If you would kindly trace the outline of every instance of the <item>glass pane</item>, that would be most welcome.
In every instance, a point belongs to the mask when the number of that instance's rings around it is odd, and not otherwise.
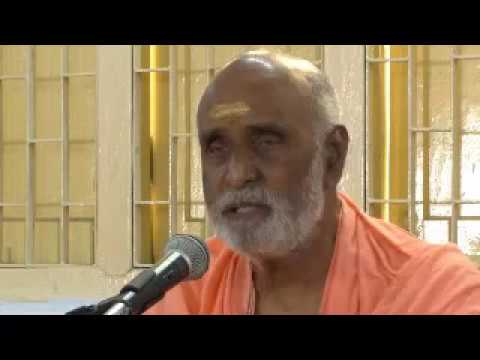
[[[141,68],[145,69],[150,67],[150,46],[148,45],[144,45],[140,46],[135,46],[137,53],[136,55],[137,57],[136,61],[139,62],[136,64],[137,68]]]
[[[3,222],[0,222],[0,226],[2,239],[0,250],[0,262],[6,264],[23,264],[25,260],[25,211],[23,207],[8,207],[3,209]]]
[[[443,201],[450,200],[451,196],[451,179],[452,157],[452,139],[450,134],[438,133],[430,134],[430,157],[429,162],[430,170],[430,177],[429,181],[430,185],[430,197],[431,201]]]
[[[27,105],[26,98],[26,89],[24,80],[2,80],[2,108],[3,112],[2,116],[3,128],[3,138],[5,142],[10,141],[25,141],[26,137],[26,109]]]
[[[141,74],[137,86],[141,95],[140,99],[142,99],[139,107],[138,118],[139,122],[136,131],[136,142],[138,147],[136,153],[137,177],[136,200],[149,200],[168,201],[169,169],[169,91],[168,74],[164,73],[151,74]]]
[[[152,264],[159,260],[163,255],[164,247],[168,239],[169,229],[169,213],[168,206],[164,205],[137,205],[135,209],[136,220],[135,233],[137,256],[136,261],[141,264]]]
[[[445,133],[432,133],[427,135],[418,135],[417,140],[417,200],[422,200],[424,195],[429,196],[431,202],[446,201],[451,201],[451,195],[452,151],[452,139],[451,134]]]
[[[466,130],[480,131],[480,60],[460,60],[457,62],[456,73],[456,101],[460,108],[458,116],[461,116],[463,127]]]
[[[368,135],[368,144],[367,148],[368,154],[368,177],[370,197],[381,199],[385,198],[388,187],[386,180],[385,174],[387,170],[386,151],[387,142],[386,139],[388,127],[387,120],[387,108],[389,109],[389,101],[390,97],[385,97],[384,89],[385,85],[385,71],[389,69],[384,64],[374,63],[369,66],[369,87],[368,91],[369,109],[367,129]]]
[[[61,73],[62,50],[63,46],[52,46],[43,45],[34,47],[35,55],[35,72],[36,80],[43,79],[47,77],[50,80],[59,80]],[[53,76],[56,79],[52,79]]]
[[[137,56],[137,68],[143,68],[141,69],[152,68],[164,68],[169,66],[169,46],[163,45],[143,45],[141,46],[136,46]]]
[[[461,211],[460,209],[461,216],[475,216],[480,217],[480,204],[464,204],[460,206]]]
[[[314,62],[322,61],[321,54],[322,45],[311,45],[307,46],[303,45],[290,45],[290,54],[310,61],[316,63]]]
[[[424,215],[423,208],[423,204],[417,204],[415,207],[415,212],[414,217],[415,223],[415,227],[413,230],[414,234],[418,236],[421,239],[425,238],[424,237],[424,233],[423,228],[424,228],[423,223]]]
[[[197,133],[196,124],[196,114],[198,105],[202,94],[208,84],[207,80],[208,80],[206,72],[199,72],[197,73],[192,73],[190,77],[184,75],[180,77],[177,87],[177,97],[178,95],[177,103],[178,109],[177,118],[178,120],[176,124],[175,132],[186,133],[186,132],[195,134]]]
[[[71,45],[73,46],[68,46],[68,72],[71,73],[95,73],[96,69],[96,46],[88,45],[90,46]]]
[[[0,70],[1,74],[9,76],[21,76],[25,75],[26,71],[26,64],[27,46],[3,45],[5,46],[1,46],[0,58],[2,59],[2,65],[3,69]]]
[[[198,237],[203,240],[206,238],[206,229],[205,222],[204,218],[198,216],[204,213],[204,205],[193,205],[189,207],[185,206],[179,204],[177,208],[177,233],[190,234]],[[199,217],[194,216],[196,215]]]
[[[69,103],[68,107],[69,131],[69,138],[75,140],[81,139],[84,140],[90,140],[95,139],[96,131],[96,81],[95,77],[74,77],[69,79],[68,101]]]
[[[218,68],[222,67],[234,58],[244,52],[251,49],[247,46],[243,45],[220,45],[215,47],[215,68]]]
[[[459,55],[471,55],[480,56],[480,45],[462,45],[457,47]]]
[[[95,224],[95,207],[69,207],[69,230],[68,253],[68,264],[87,265],[94,264]]]
[[[448,243],[449,237],[449,230],[448,221],[438,220],[424,220],[423,223],[423,240],[433,244],[444,244]]]
[[[462,138],[462,151],[461,174],[461,198],[471,200],[480,200],[480,188],[479,184],[480,176],[480,135],[464,135]]]
[[[35,145],[35,171],[35,196],[37,204],[56,203],[60,203],[61,177],[61,146],[57,143],[39,143]]]
[[[408,231],[409,227],[408,212],[408,204],[390,204],[389,215],[390,216],[389,220],[390,222],[399,226]]]
[[[22,144],[18,145],[4,145],[2,149],[2,160],[3,164],[2,173],[2,180],[3,186],[1,190],[3,202],[8,203],[24,203],[26,199],[26,149],[25,145]]]
[[[458,221],[458,246],[465,254],[470,255],[480,255],[480,221]]]
[[[451,65],[450,60],[451,50],[451,46],[415,46],[415,52],[417,61],[416,66],[416,80],[417,86],[416,91],[417,113],[416,118],[418,127],[430,127],[444,129],[452,127],[451,118],[450,98],[451,88]]]
[[[441,204],[443,205],[430,205],[430,215],[433,216],[450,217],[451,215],[451,205],[445,205]]]
[[[387,211],[388,205],[386,204],[371,203],[373,204],[369,204],[367,208],[368,212],[369,215],[379,219],[385,219],[388,213],[388,209]]]
[[[262,50],[266,50],[279,53],[283,53],[288,54],[291,50],[290,45],[249,45],[249,50],[257,50],[261,49]]]
[[[408,198],[408,176],[404,176],[408,173],[408,115],[407,111],[408,107],[408,86],[407,82],[408,76],[408,67],[407,63],[391,63],[391,70],[390,111],[390,122],[389,126],[390,138],[390,148],[388,149],[390,157],[388,164],[390,170],[389,177],[390,179],[389,198],[400,199],[404,199]],[[408,56],[408,54],[406,46],[393,46],[391,52],[391,56],[398,58]]]
[[[36,206],[34,239],[33,244],[33,263],[42,264],[54,264],[60,262],[60,250],[61,228],[60,219],[61,209],[57,206]]]
[[[200,147],[197,138],[191,140],[189,139],[182,139],[177,142],[176,153],[176,164],[177,170],[176,174],[177,182],[177,201],[192,204],[203,203],[203,187],[201,171]]]
[[[59,139],[61,136],[61,84],[60,80],[50,79],[38,79],[35,84],[35,137],[40,139],[45,138],[55,138]]]
[[[183,47],[183,51],[178,54],[179,55],[178,59],[181,63],[180,68],[184,70],[186,69],[196,73],[207,71],[211,67],[215,66],[215,59],[208,59],[209,51],[213,48],[214,57],[216,57],[216,51],[219,46],[207,46],[193,45]]]
[[[399,226],[408,231],[409,227],[408,214],[408,204],[383,204],[375,203],[370,205],[370,215],[377,218],[381,219]]]
[[[92,203],[95,201],[96,187],[96,147],[95,143],[71,143],[69,147],[69,200],[72,202],[87,202]]]
[[[367,45],[367,57],[372,58],[383,58],[384,56],[384,52],[383,45]]]

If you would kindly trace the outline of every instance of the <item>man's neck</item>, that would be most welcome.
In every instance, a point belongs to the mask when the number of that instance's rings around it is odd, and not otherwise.
[[[253,273],[256,292],[258,297],[265,299],[272,296],[280,301],[284,298],[288,300],[297,297],[301,297],[318,294],[322,294],[334,252],[337,229],[337,216],[340,212],[340,202],[335,196],[333,199],[327,199],[326,205],[326,209],[337,209],[337,211],[326,211],[323,219],[316,225],[312,234],[312,239],[309,247],[296,252],[292,252],[288,257],[272,260],[263,260],[257,263],[253,263]],[[316,300],[320,301],[320,297]]]

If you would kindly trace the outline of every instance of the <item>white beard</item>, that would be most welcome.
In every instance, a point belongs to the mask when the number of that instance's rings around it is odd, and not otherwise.
[[[325,202],[325,196],[323,185],[324,162],[318,145],[312,160],[309,173],[298,189],[298,194],[301,198],[298,215],[293,214],[293,207],[289,199],[283,193],[271,192],[259,187],[247,188],[234,192],[224,193],[215,203],[208,207],[208,212],[217,236],[225,241],[233,249],[252,258],[278,258],[286,256],[293,251],[308,247],[311,239],[311,234],[314,227],[323,217]],[[265,221],[254,226],[245,225],[240,228],[231,226],[222,214],[222,210],[230,204],[243,201],[264,203],[270,206],[272,212]]]

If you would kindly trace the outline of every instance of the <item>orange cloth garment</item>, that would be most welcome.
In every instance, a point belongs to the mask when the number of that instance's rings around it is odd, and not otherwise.
[[[399,227],[371,217],[362,212],[346,194],[338,193],[343,206],[338,226],[335,249],[330,266],[321,304],[318,313],[323,314],[480,314],[480,270],[453,245],[433,245],[417,239]],[[253,314],[255,308],[252,270],[248,259],[233,252],[219,238],[212,238],[207,241],[211,257],[210,268],[202,279],[182,283],[169,291],[164,298],[149,308],[144,314],[148,315],[163,314]]]

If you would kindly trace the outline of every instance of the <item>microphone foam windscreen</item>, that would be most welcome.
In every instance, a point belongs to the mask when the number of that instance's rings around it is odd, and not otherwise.
[[[206,244],[199,239],[191,235],[176,234],[171,238],[167,244],[165,252],[178,251],[187,257],[191,265],[190,273],[187,279],[190,280],[200,279],[208,269],[209,265],[209,253]]]

